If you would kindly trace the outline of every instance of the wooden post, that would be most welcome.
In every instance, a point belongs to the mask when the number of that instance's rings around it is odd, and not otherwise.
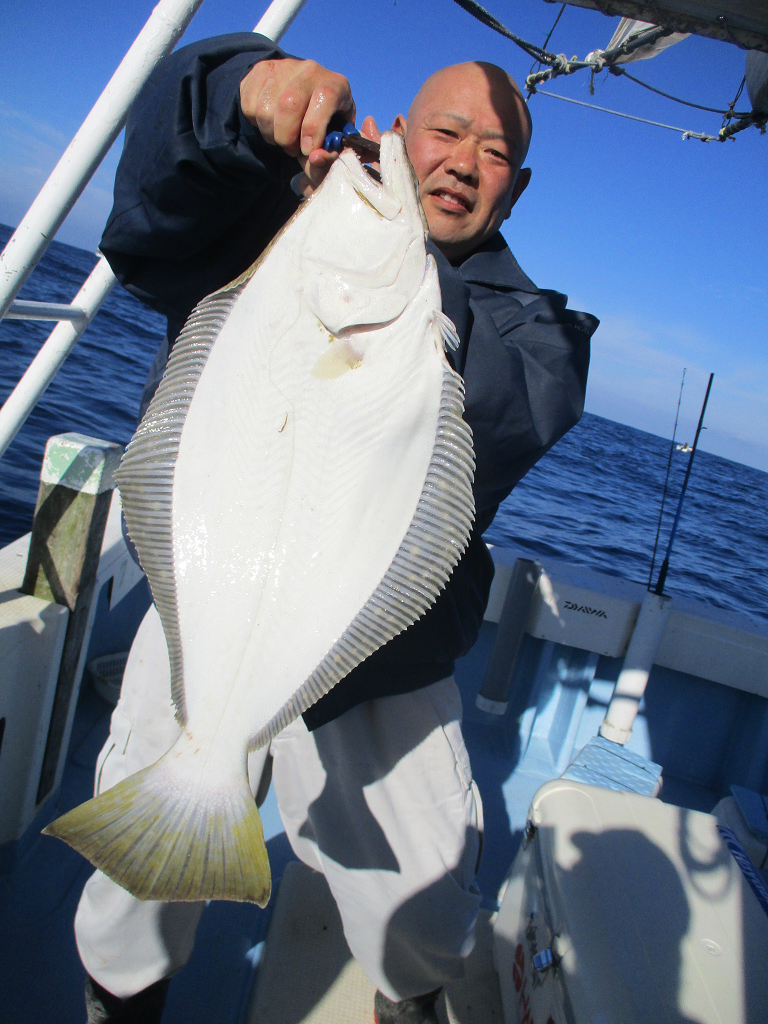
[[[36,801],[41,803],[54,787],[62,749],[69,735],[87,646],[86,637],[103,536],[114,486],[114,476],[123,451],[122,446],[75,433],[50,437],[46,447],[24,581],[21,589],[23,593],[65,605],[71,610],[64,644]]]

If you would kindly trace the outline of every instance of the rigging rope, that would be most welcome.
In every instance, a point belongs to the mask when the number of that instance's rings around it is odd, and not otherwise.
[[[607,108],[543,90],[537,89],[535,93],[558,99],[578,105],[594,109],[629,119],[679,132],[684,140],[691,138],[704,142],[717,141],[723,141],[720,137],[691,131],[659,122]]]
[[[545,50],[556,27],[566,8],[567,4],[563,3],[548,34],[543,44]],[[529,74],[533,72],[536,67],[541,67],[541,61],[534,61],[530,69]]]
[[[742,115],[735,113],[733,109],[743,90],[746,82],[746,72],[743,77],[740,85],[734,98],[728,106],[729,107],[728,112],[723,112],[725,114],[722,127],[725,128],[726,124],[735,116],[742,116]]]
[[[474,0],[454,0],[459,6],[486,26],[512,41],[539,63],[550,64],[557,60],[556,56],[537,46],[528,42],[510,31],[489,12]]]
[[[679,131],[683,139],[696,138],[703,142],[716,141],[723,142],[753,124],[765,132],[766,118],[748,112],[735,112],[733,108],[743,89],[743,82],[728,110],[707,107],[680,98],[656,88],[630,74],[613,62],[620,56],[630,53],[672,32],[667,26],[652,26],[645,31],[630,37],[619,46],[607,51],[594,51],[584,60],[568,60],[564,54],[557,55],[549,52],[545,48],[565,8],[564,3],[542,48],[528,42],[508,29],[475,0],[453,0],[464,10],[483,24],[516,44],[539,65],[547,65],[546,69],[527,75],[528,101],[535,92],[619,116],[675,131]],[[538,82],[570,73],[588,67],[592,73],[590,92],[594,95],[593,82],[595,73],[606,69],[615,75],[624,76],[635,83],[670,100],[693,108],[724,115],[723,126],[717,136],[695,132],[537,89]],[[726,126],[726,122],[735,118],[738,123]]]

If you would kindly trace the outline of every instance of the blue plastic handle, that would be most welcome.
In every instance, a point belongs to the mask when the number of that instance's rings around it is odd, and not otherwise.
[[[340,152],[342,145],[342,138],[349,136],[360,136],[359,132],[352,123],[347,122],[341,130],[334,130],[328,133],[323,144],[323,148],[329,152]],[[330,124],[333,124],[335,120],[338,124],[338,119],[332,118]]]

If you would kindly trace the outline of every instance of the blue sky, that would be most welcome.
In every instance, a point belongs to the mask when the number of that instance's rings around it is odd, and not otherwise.
[[[768,470],[768,139],[751,128],[729,144],[682,141],[680,135],[538,95],[530,101],[535,131],[528,161],[533,181],[503,231],[524,269],[541,286],[568,292],[571,306],[595,313],[603,321],[594,341],[586,409],[667,437],[671,432],[682,370],[688,367],[678,437],[691,442],[709,371],[716,372],[702,448]],[[0,221],[15,226],[152,10],[151,0],[106,5],[100,0],[63,4],[49,0],[6,2],[0,8]],[[445,64],[474,59],[498,62],[522,82],[532,61],[512,44],[481,26],[450,0],[310,0],[282,42],[289,52],[315,59],[348,75],[357,104],[359,121],[371,112],[382,127],[403,111],[424,77]],[[733,97],[744,72],[744,52],[729,44],[692,37],[653,60],[634,64],[629,70],[658,87],[702,104],[724,107]],[[595,97],[589,96],[589,74],[585,72],[546,85],[552,91],[688,129],[716,134],[720,117],[675,105],[628,82],[605,75],[595,80]],[[59,239],[94,249],[111,205],[111,186],[121,143],[117,144],[66,221]],[[578,56],[606,45],[618,20],[576,8],[566,8],[548,48]],[[264,7],[239,0],[207,0],[187,31],[186,41],[228,31],[248,31],[258,20]],[[537,0],[487,0],[486,6],[515,32],[541,45],[560,7]]]

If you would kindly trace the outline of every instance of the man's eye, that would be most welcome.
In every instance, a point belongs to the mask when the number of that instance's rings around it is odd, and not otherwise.
[[[485,151],[491,156],[507,163],[509,163],[509,158],[506,154],[496,150],[490,149]]]
[[[438,128],[433,129],[440,135],[453,138],[457,138],[457,134],[453,129],[437,127]]]

